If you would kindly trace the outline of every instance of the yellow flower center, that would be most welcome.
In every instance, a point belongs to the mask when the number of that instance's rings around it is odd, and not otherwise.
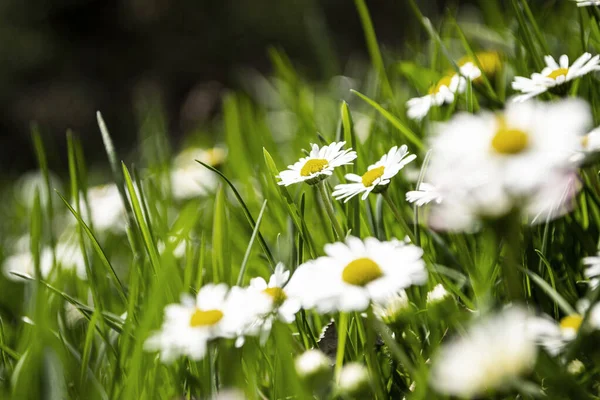
[[[313,174],[317,173],[321,171],[328,166],[328,161],[324,159],[309,159],[302,168],[300,172],[300,176],[309,176]]]
[[[577,314],[572,314],[574,315],[569,315],[561,319],[560,324],[561,329],[572,329],[576,331],[579,329],[583,321],[583,317]]]
[[[583,148],[587,148],[589,144],[589,135],[586,135],[581,138],[581,144]]]
[[[499,118],[499,127],[492,139],[492,148],[497,152],[501,154],[507,154],[511,155],[520,153],[527,148],[529,142],[529,138],[526,132],[518,129],[512,129],[506,126],[505,121],[501,118]]]
[[[190,326],[192,327],[209,326],[214,325],[220,321],[223,317],[223,313],[219,310],[214,309],[206,310],[196,309],[192,316],[190,320]]]
[[[364,286],[373,281],[381,277],[383,273],[379,265],[369,258],[358,258],[349,263],[344,269],[342,273],[342,277],[343,281],[349,284],[359,286]]]
[[[372,169],[368,171],[363,175],[362,176],[362,182],[365,187],[368,187],[372,185],[374,181],[382,176],[384,172],[385,168],[384,166],[380,166]]]
[[[566,76],[568,72],[568,68],[559,68],[554,70],[546,76],[555,80],[560,76]]]
[[[436,85],[431,87],[429,91],[429,94],[433,94],[438,93],[443,86],[445,86],[449,88],[451,84],[452,76],[446,76],[439,80],[437,84]]]
[[[279,287],[271,287],[263,290],[263,292],[272,297],[274,303],[278,305],[283,303],[287,298],[287,296],[283,290]]]

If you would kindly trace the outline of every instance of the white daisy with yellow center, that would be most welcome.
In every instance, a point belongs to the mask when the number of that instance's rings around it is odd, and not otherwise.
[[[415,154],[408,155],[408,149],[406,145],[403,145],[399,148],[395,145],[387,154],[383,155],[379,161],[374,164],[369,166],[367,172],[361,176],[354,174],[346,174],[346,179],[355,183],[343,184],[337,185],[332,195],[338,200],[343,200],[346,202],[355,196],[363,193],[361,199],[364,201],[371,192],[376,193],[381,192],[387,188],[391,179],[406,165],[416,158]]]
[[[526,311],[520,308],[513,307],[478,322],[474,325],[463,335],[454,339],[443,345],[433,362],[430,378],[430,384],[438,391],[445,394],[459,397],[472,398],[486,393],[492,390],[501,390],[511,386],[512,382],[520,376],[530,371],[534,366],[537,355],[537,349],[535,341],[527,331],[527,326],[530,316]]]
[[[379,303],[384,302],[391,296],[412,285],[421,285],[427,281],[427,273],[422,256],[423,250],[419,247],[396,240],[382,242],[375,238],[367,238],[363,241],[350,235],[345,243],[339,242],[325,245],[325,256],[299,266],[285,288],[289,296],[298,299],[305,309],[315,309],[322,314],[340,311],[364,311],[372,301]]]
[[[181,356],[187,356],[193,360],[200,360],[206,355],[208,341],[221,337],[232,338],[239,330],[239,326],[244,311],[230,305],[228,297],[228,287],[224,284],[208,284],[201,288],[195,300],[187,295],[182,296],[182,304],[169,304],[165,309],[165,318],[161,330],[146,340],[144,348],[149,351],[160,351],[162,362],[170,362]]]
[[[346,142],[334,142],[329,145],[321,147],[315,144],[311,144],[311,150],[308,157],[304,157],[294,164],[288,166],[288,169],[280,172],[279,176],[280,180],[277,184],[288,186],[297,183],[305,182],[309,184],[315,184],[332,175],[334,169],[340,166],[352,164],[352,162],[357,156],[356,152],[351,149],[342,149]]]
[[[438,204],[442,202],[442,197],[438,190],[432,185],[425,182],[419,183],[418,189],[414,191],[410,191],[406,193],[406,200],[410,203],[414,203],[416,206],[421,207],[432,202],[436,203]]]
[[[427,95],[420,97],[416,97],[408,100],[406,104],[407,108],[407,115],[410,119],[421,120],[427,115],[431,107],[436,106],[453,103],[456,95],[464,92],[466,87],[466,79],[457,73],[452,75],[448,75],[442,78],[434,85],[430,88]]]
[[[295,319],[295,315],[300,309],[300,303],[295,299],[289,297],[285,286],[289,279],[290,275],[290,271],[286,270],[282,263],[278,263],[267,284],[264,278],[259,277],[251,279],[250,284],[250,289],[262,294],[268,298],[270,302],[272,311],[275,311],[279,319],[287,323],[292,323]]]
[[[572,0],[574,1],[578,7],[595,6],[600,6],[600,0]]]
[[[559,59],[558,64],[552,56],[548,55],[544,58],[546,66],[540,73],[533,73],[530,78],[516,76],[512,84],[513,89],[522,93],[521,95],[514,97],[513,101],[518,102],[522,102],[541,94],[551,89],[581,77],[589,73],[600,69],[600,55],[593,56],[587,52],[582,55],[570,66],[568,55],[562,55]]]
[[[218,183],[218,177],[213,172],[196,162],[196,159],[211,166],[215,167],[221,164],[225,161],[227,154],[225,149],[219,147],[215,147],[210,149],[194,148],[189,148],[184,150],[175,157],[170,174],[171,178],[171,186],[174,198],[180,200],[184,200],[206,195],[215,189]]]
[[[509,103],[504,112],[500,113],[483,112],[477,115],[462,113],[455,116],[449,122],[437,125],[435,134],[431,140],[432,156],[424,180],[435,187],[444,201],[432,206],[430,223],[439,229],[468,230],[481,218],[497,218],[516,208],[532,218],[542,214],[551,218],[559,212],[576,191],[572,190],[568,177],[577,170],[570,159],[574,151],[580,147],[580,139],[591,122],[591,112],[586,102],[576,99],[570,99],[552,103],[543,103],[532,101],[524,103]],[[545,198],[541,199],[535,196],[543,191]]]
[[[582,315],[578,314],[571,314],[564,317],[558,322],[546,315],[538,317],[532,318],[528,321],[528,331],[532,338],[550,354],[554,356],[558,355],[565,347],[569,343],[576,337],[583,321]]]

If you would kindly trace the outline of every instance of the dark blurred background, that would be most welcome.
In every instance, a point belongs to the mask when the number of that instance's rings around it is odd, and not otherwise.
[[[95,110],[102,110],[117,146],[122,149],[130,148],[136,140],[136,101],[147,96],[158,94],[164,107],[168,132],[174,140],[218,115],[221,96],[226,90],[239,88],[239,70],[249,67],[267,75],[271,71],[267,48],[275,47],[283,50],[302,74],[310,80],[322,81],[341,73],[350,57],[367,57],[362,30],[353,0],[0,0],[0,166],[5,174],[11,175],[36,167],[29,134],[31,122],[35,121],[41,129],[45,141],[59,158],[64,152],[64,134],[69,127],[81,136],[88,158],[102,158],[100,136],[96,127]],[[406,1],[367,0],[381,45],[391,50],[400,49],[408,34],[419,29]],[[446,1],[424,0],[417,3],[430,15],[443,7]]]

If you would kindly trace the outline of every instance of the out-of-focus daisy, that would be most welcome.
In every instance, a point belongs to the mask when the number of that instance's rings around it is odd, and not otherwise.
[[[548,208],[560,210],[567,194],[577,193],[575,189],[570,191],[567,178],[577,170],[570,160],[574,151],[580,147],[580,138],[591,122],[589,106],[581,100],[571,99],[548,104],[532,101],[524,103],[509,103],[504,113],[459,114],[446,123],[437,125],[435,134],[431,142],[432,156],[424,180],[436,188],[444,200],[432,207],[430,222],[434,227],[452,230],[467,230],[481,218],[497,218],[516,208],[532,218],[547,212]],[[546,190],[544,199],[535,196],[542,190]],[[553,186],[562,190],[550,190]]]
[[[463,57],[458,63],[462,75],[468,79],[477,82],[480,80],[482,72],[488,77],[494,77],[502,68],[502,61],[499,53],[494,51],[484,51],[475,53],[475,57],[478,59],[476,63],[473,58],[469,56]],[[479,67],[477,64],[478,61]]]
[[[201,360],[206,354],[208,341],[215,338],[224,337],[228,338],[233,337],[239,329],[238,326],[243,316],[244,310],[237,307],[231,307],[228,301],[228,287],[224,284],[208,284],[201,288],[195,300],[187,295],[182,296],[182,304],[170,304],[165,309],[165,318],[161,330],[146,340],[144,346],[147,351],[160,351],[162,362],[170,362],[180,356],[187,356],[194,360]]]
[[[536,343],[527,331],[527,323],[530,317],[526,311],[517,307],[513,307],[478,322],[468,330],[464,336],[456,338],[442,347],[440,351],[434,359],[429,383],[439,392],[460,397],[471,398],[485,393],[490,390],[501,390],[510,386],[515,379],[533,368],[537,355]]]
[[[289,279],[290,271],[286,270],[282,263],[278,263],[274,272],[267,283],[262,277],[257,277],[250,280],[250,288],[267,296],[272,305],[272,309],[276,311],[278,318],[287,323],[294,322],[295,315],[300,309],[300,303],[295,299],[288,296],[285,286]]]
[[[416,206],[420,207],[424,205],[429,203],[434,202],[438,204],[442,202],[442,197],[441,195],[434,186],[428,183],[423,182],[419,184],[418,189],[414,191],[410,191],[406,193],[406,200],[410,203],[415,203]]]
[[[389,296],[384,300],[373,304],[373,311],[375,316],[387,324],[391,324],[395,322],[408,311],[410,311],[410,303],[405,291],[403,290],[395,294]]]
[[[598,151],[600,150],[600,127],[597,127],[589,132],[588,134],[582,137],[581,143],[583,150],[587,152]]]
[[[595,289],[600,282],[600,252],[595,256],[584,257],[582,261],[586,268],[584,271],[584,275],[589,281],[589,285],[591,289]]]
[[[88,210],[84,202],[83,195],[81,198],[81,213],[84,220],[90,220],[95,230],[99,232],[111,231],[117,233],[123,232],[126,227],[126,212],[117,185],[113,183],[88,188],[87,199],[91,216],[87,216]]]
[[[30,208],[33,207],[34,195],[37,190],[39,192],[40,200],[40,204],[45,208],[48,197],[48,189],[42,171],[35,171],[33,172],[29,172],[20,177],[15,186],[19,204],[23,204]],[[62,183],[57,176],[50,172],[49,174],[50,184],[50,190],[59,189],[60,191]],[[55,196],[54,192],[49,194]]]
[[[302,382],[313,391],[318,392],[323,392],[327,390],[331,384],[333,375],[332,362],[324,353],[316,349],[310,349],[295,358],[295,368],[298,375]]]
[[[280,172],[279,176],[280,180],[277,184],[288,186],[296,183],[305,182],[312,185],[317,183],[331,175],[336,167],[351,164],[357,156],[356,152],[351,149],[341,150],[345,143],[343,140],[342,142],[334,142],[329,145],[321,147],[315,144],[311,144],[311,150],[308,157],[304,157],[294,164],[288,166],[288,169]]]
[[[547,316],[535,317],[530,319],[527,326],[529,334],[539,344],[550,354],[555,356],[561,352],[567,344],[575,338],[583,320],[582,316],[578,314],[573,314],[563,317],[559,323]]]
[[[600,6],[600,0],[572,0],[575,1],[578,7],[593,6]]]
[[[446,290],[442,284],[437,284],[432,290],[427,293],[427,304],[433,304],[438,303],[443,301],[447,298],[451,296],[451,294]]]
[[[422,257],[423,249],[394,239],[387,242],[381,242],[374,238],[367,238],[363,241],[355,237],[348,237],[345,243],[340,242],[325,245],[326,256],[299,266],[286,287],[287,293],[291,296],[299,299],[304,308],[314,308],[323,313],[339,311],[361,311],[366,309],[371,301],[382,302],[391,296],[412,285],[420,285],[427,281],[427,273]]]
[[[337,385],[340,392],[344,396],[357,399],[362,398],[368,398],[371,390],[370,382],[371,382],[367,368],[363,365],[357,362],[352,362],[343,366],[339,376],[339,380]]]
[[[74,270],[80,279],[86,279],[87,275],[84,258],[79,245],[74,243],[68,243],[58,242],[55,248],[56,263],[62,270]],[[24,251],[10,256],[4,261],[3,268],[5,274],[9,279],[21,282],[22,278],[15,275],[11,272],[15,272],[33,277],[35,276],[35,265],[33,257],[30,251]],[[46,247],[40,251],[40,272],[42,278],[47,279],[53,271],[54,261],[54,257],[52,248]]]
[[[545,92],[551,89],[564,84],[587,74],[593,71],[600,69],[600,55],[593,56],[587,52],[582,55],[570,66],[568,55],[562,55],[557,63],[555,59],[549,55],[545,56],[546,67],[539,73],[534,73],[528,78],[517,76],[512,84],[512,89],[524,93],[512,99],[516,102],[522,102]]]
[[[217,166],[223,163],[226,157],[227,151],[221,148],[217,147],[207,150],[199,148],[190,148],[183,151],[176,156],[171,171],[171,183],[174,199],[183,200],[205,195],[215,188],[218,183],[218,178],[215,174],[196,162],[195,160],[199,160],[211,166]]]
[[[427,95],[410,99],[406,104],[407,108],[407,116],[412,119],[417,120],[423,119],[428,113],[431,107],[446,104],[453,103],[456,94],[464,92],[466,85],[466,79],[458,74],[452,74],[444,77],[431,87]]]
[[[343,200],[346,202],[357,195],[363,193],[361,199],[365,200],[370,193],[379,193],[385,190],[390,183],[391,178],[395,176],[402,168],[416,158],[415,154],[408,155],[408,149],[406,145],[402,145],[399,149],[397,146],[392,147],[388,153],[382,156],[380,160],[374,164],[369,166],[366,173],[361,176],[354,174],[347,174],[345,179],[356,183],[343,184],[337,185],[332,195],[338,200]]]

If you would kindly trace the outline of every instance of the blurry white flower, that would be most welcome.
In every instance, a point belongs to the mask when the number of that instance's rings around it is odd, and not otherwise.
[[[541,216],[556,217],[551,211],[559,211],[577,190],[570,179],[576,171],[576,166],[571,163],[570,157],[580,145],[580,138],[591,121],[589,106],[581,100],[570,99],[548,104],[532,101],[524,103],[510,103],[502,114],[494,114],[485,112],[475,115],[464,113],[459,114],[446,123],[437,125],[436,134],[431,142],[432,156],[424,179],[436,188],[443,199],[440,204],[433,205],[430,222],[434,227],[453,230],[469,230],[483,217],[500,217],[516,207],[532,218]]]
[[[534,73],[528,78],[517,76],[512,84],[512,88],[523,93],[512,100],[516,102],[522,102],[547,91],[552,88],[564,84],[596,70],[600,69],[600,55],[593,56],[586,52],[577,59],[573,64],[569,66],[569,59],[567,55],[562,55],[557,63],[553,57],[549,55],[545,56],[546,67],[539,73]]]
[[[419,207],[429,203],[434,202],[438,204],[442,202],[442,197],[441,195],[434,186],[428,183],[422,182],[419,186],[417,190],[413,191],[406,192],[406,200],[411,203],[415,203]]]
[[[362,397],[368,394],[370,390],[370,377],[367,368],[363,365],[357,362],[352,362],[344,365],[340,373],[338,384],[339,390],[345,395],[355,397]]]
[[[430,377],[430,383],[437,391],[450,395],[469,398],[484,394],[487,390],[500,390],[509,386],[514,379],[533,368],[537,355],[537,349],[534,341],[527,333],[527,322],[530,317],[526,311],[520,308],[513,307],[476,323],[468,330],[464,336],[456,338],[443,346],[434,360]]]
[[[548,353],[554,356],[558,355],[564,348],[565,346],[575,338],[583,320],[582,316],[578,314],[572,314],[563,318],[558,322],[548,316],[534,317],[528,321],[528,331],[533,340],[545,348]]]
[[[229,338],[234,337],[243,318],[244,309],[231,306],[228,297],[228,289],[226,284],[208,284],[201,288],[195,300],[189,296],[183,295],[181,304],[170,304],[165,309],[165,318],[161,330],[146,340],[144,348],[149,351],[160,351],[162,361],[168,363],[180,356],[187,356],[196,361],[201,359],[206,355],[208,341],[215,338],[224,337]]]
[[[247,398],[244,392],[239,389],[231,388],[226,389],[221,389],[209,399],[213,400],[246,400]]]
[[[174,198],[179,200],[183,200],[205,195],[214,189],[218,183],[218,178],[213,172],[196,162],[197,159],[211,166],[216,166],[222,163],[226,157],[226,150],[216,147],[208,150],[197,148],[190,148],[183,151],[176,156],[171,171],[171,185]]]
[[[15,185],[17,196],[20,204],[24,204],[29,208],[33,207],[34,197],[36,190],[39,192],[40,200],[40,204],[45,208],[48,197],[48,192],[46,183],[42,171],[36,171],[27,173],[21,176]],[[49,173],[50,185],[51,190],[60,189],[61,183],[60,179],[52,173]],[[49,193],[54,196],[54,193]]]
[[[287,323],[292,323],[295,319],[295,315],[300,309],[300,304],[295,298],[290,298],[286,292],[287,290],[285,286],[289,279],[290,271],[286,270],[282,263],[278,263],[274,272],[267,283],[263,278],[259,277],[251,279],[250,284],[250,289],[261,293],[268,297],[273,309],[277,312],[277,316],[283,321]]]
[[[432,290],[427,293],[427,304],[433,304],[438,303],[452,295],[446,290],[442,284],[437,284]]]
[[[490,78],[496,75],[502,68],[502,62],[500,53],[493,51],[484,51],[475,53],[479,67],[471,56],[463,57],[458,63],[462,75],[469,80],[477,82],[483,73]]]
[[[319,350],[313,349],[306,351],[296,358],[295,365],[297,373],[302,377],[310,377],[324,372],[327,373],[331,371],[331,361],[326,355]]]
[[[80,201],[81,212],[83,220],[90,220],[95,230],[99,232],[111,231],[117,233],[123,232],[126,227],[126,212],[117,185],[113,183],[97,186],[88,189],[87,198],[91,217],[87,215],[88,210],[84,202],[83,195]]]
[[[373,311],[375,316],[386,323],[390,323],[395,322],[402,313],[410,309],[409,301],[405,291],[403,290],[395,294],[389,296],[384,300],[373,304]]]
[[[465,78],[457,74],[444,77],[429,89],[429,93],[425,96],[413,98],[407,101],[407,115],[410,119],[419,120],[423,119],[428,113],[431,107],[446,104],[453,103],[456,94],[463,93],[466,87],[466,82]]]
[[[299,266],[286,287],[288,295],[299,299],[303,307],[309,309],[314,308],[321,313],[327,313],[339,311],[361,311],[366,309],[371,301],[383,302],[392,295],[410,286],[423,284],[427,279],[427,272],[422,258],[423,250],[416,246],[404,243],[395,239],[385,242],[381,242],[375,238],[367,238],[363,241],[355,237],[349,236],[345,243],[339,242],[326,245],[324,250],[327,255]]]
[[[169,250],[173,256],[177,259],[181,259],[185,256],[186,248],[186,240],[182,239],[179,239],[179,243],[177,243],[177,246],[173,247],[173,244],[177,242],[178,238],[173,236],[174,237],[169,237],[167,244],[161,240],[158,240],[157,244],[157,248],[158,252],[162,255],[166,250]]]
[[[571,374],[572,375],[578,375],[584,372],[585,370],[585,365],[580,360],[576,359],[573,359],[567,366],[567,372]]]
[[[593,6],[600,6],[600,0],[572,0],[575,1],[578,7]]]
[[[58,242],[55,247],[56,255],[56,262],[62,270],[74,270],[80,279],[86,279],[86,272],[85,261],[79,245],[75,243],[65,242]],[[16,281],[24,280],[13,274],[15,272],[33,277],[35,276],[35,265],[33,257],[30,251],[26,250],[16,254],[12,255],[5,259],[3,266],[3,270],[7,278]],[[53,271],[53,252],[51,248],[45,246],[40,253],[40,272],[42,278],[47,279]]]
[[[388,153],[382,156],[380,160],[374,164],[369,166],[366,173],[361,176],[354,174],[346,174],[346,179],[354,183],[337,185],[332,195],[338,200],[343,200],[346,202],[357,195],[363,193],[361,199],[364,201],[371,192],[378,193],[386,189],[390,182],[391,178],[395,176],[402,168],[416,158],[415,154],[408,155],[408,149],[406,145],[402,145],[399,149],[397,146],[392,147]]]
[[[305,182],[309,184],[315,184],[331,175],[336,167],[351,164],[357,156],[356,152],[349,149],[341,150],[345,143],[346,142],[335,142],[320,148],[317,144],[312,144],[310,153],[308,157],[304,157],[294,164],[288,166],[288,169],[280,172],[279,176],[280,180],[277,184],[288,186],[296,183]]]
[[[596,256],[584,257],[582,261],[586,268],[584,272],[584,276],[589,280],[589,284],[591,289],[595,289],[600,282],[600,252]]]

